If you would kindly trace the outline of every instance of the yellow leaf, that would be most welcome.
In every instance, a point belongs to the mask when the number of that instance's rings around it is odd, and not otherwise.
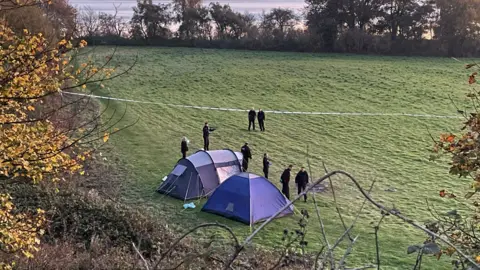
[[[80,175],[84,175],[85,173],[85,171],[81,171],[80,174]]]
[[[53,168],[52,167],[49,163],[45,168],[45,171],[48,172],[52,171]]]
[[[23,254],[28,258],[33,258],[33,254],[29,253],[31,252],[26,251],[22,251]]]
[[[85,83],[83,86],[82,84],[82,88],[85,89],[86,87]]]
[[[30,111],[34,111],[36,109],[32,106],[30,105],[26,108]]]
[[[109,140],[109,133],[105,133],[103,137],[103,141],[106,142]]]

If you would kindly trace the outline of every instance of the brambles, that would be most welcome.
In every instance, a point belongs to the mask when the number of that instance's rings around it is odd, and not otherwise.
[[[89,82],[107,80],[115,70],[106,66],[98,67],[90,60],[78,67],[74,64],[79,49],[87,45],[84,40],[75,45],[71,40],[63,39],[55,44],[50,44],[42,33],[30,33],[26,28],[20,33],[15,33],[3,20],[0,24],[0,96],[0,180],[8,185],[27,182],[35,184],[44,181],[58,182],[64,180],[66,175],[82,173],[82,163],[91,157],[92,150],[87,146],[82,147],[78,145],[82,140],[91,141],[100,138],[92,138],[94,130],[99,129],[99,125],[88,125],[93,119],[78,124],[71,120],[61,124],[57,121],[63,109],[77,102],[53,106],[48,98],[64,90],[82,86],[84,89]],[[43,229],[46,222],[44,212],[38,208],[35,213],[26,213],[16,210],[10,194],[0,193],[0,250],[9,253],[22,254],[28,258],[33,257],[33,253],[38,250]],[[16,9],[46,1],[17,2]],[[2,262],[1,267],[7,268],[12,266],[14,262]],[[104,130],[103,141],[107,141],[111,132]]]
[[[472,88],[470,92],[465,95],[470,99],[475,110],[469,113],[462,110],[456,110],[462,114],[465,120],[461,129],[457,134],[449,133],[441,134],[439,139],[434,141],[433,151],[435,154],[435,158],[441,155],[447,155],[450,161],[449,163],[450,167],[449,173],[464,178],[469,178],[473,180],[470,186],[470,190],[463,195],[464,199],[471,200],[471,212],[463,215],[455,209],[442,214],[434,210],[430,210],[435,218],[435,222],[431,222],[425,225],[457,245],[465,252],[478,262],[480,251],[480,240],[477,236],[479,232],[480,210],[478,202],[473,199],[475,194],[480,191],[480,117],[478,110],[480,92],[475,88],[477,72],[472,72],[468,79],[468,83]],[[459,200],[455,194],[444,189],[439,192],[440,197],[450,199]],[[456,251],[449,247],[437,253],[438,259],[443,254],[450,256],[456,255]],[[467,262],[461,258],[453,260],[456,267],[462,268]],[[465,69],[479,68],[478,64],[468,64]]]

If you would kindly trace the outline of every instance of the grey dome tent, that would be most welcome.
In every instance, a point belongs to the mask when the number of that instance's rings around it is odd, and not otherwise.
[[[220,184],[231,176],[241,172],[241,166],[243,157],[241,153],[227,149],[225,150],[199,151],[189,156],[185,159],[180,159],[174,168],[157,190],[157,192],[171,196],[179,199],[188,200],[210,195]]]

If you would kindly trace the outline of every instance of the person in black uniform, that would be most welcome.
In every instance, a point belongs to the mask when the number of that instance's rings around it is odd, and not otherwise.
[[[186,154],[189,149],[188,146],[188,141],[186,137],[183,137],[181,143],[181,148],[182,158],[184,159],[186,158]]]
[[[243,154],[242,165],[243,170],[245,173],[248,169],[249,158],[250,159],[252,159],[251,151],[249,147],[247,141],[241,149],[242,156]]]
[[[298,193],[299,194],[300,194],[304,191],[305,191],[307,185],[309,181],[308,179],[309,177],[307,172],[306,172],[304,167],[301,167],[301,169],[297,174],[295,180],[296,185],[297,183]],[[305,194],[304,196],[304,200],[306,203],[307,199],[307,194]]]
[[[268,177],[270,162],[268,156],[268,155],[269,154],[265,153],[263,159],[263,171],[266,179],[268,179]]]
[[[285,169],[281,176],[282,189],[282,193],[288,198],[286,199],[290,199],[289,196],[289,184],[291,173],[291,169],[294,167],[291,165],[289,165],[287,169]]]
[[[203,128],[203,132],[204,146],[204,150],[207,151],[209,150],[209,138],[210,130],[208,124],[208,122],[205,122],[205,124]]]
[[[253,107],[249,112],[248,114],[249,124],[248,130],[250,131],[251,127],[253,126],[253,130],[255,130],[255,123],[256,113]]]
[[[261,131],[265,131],[264,123],[265,119],[265,113],[261,110],[263,109],[259,109],[259,111],[257,115],[258,123],[259,121],[259,126]]]

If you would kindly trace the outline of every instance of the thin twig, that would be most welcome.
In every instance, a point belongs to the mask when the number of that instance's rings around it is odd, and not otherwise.
[[[323,251],[325,247],[326,246],[322,246],[322,247],[319,251],[315,257],[314,266],[313,270],[314,269],[317,269],[317,266],[319,258]]]
[[[450,95],[448,95],[448,97],[452,104],[456,109],[458,113],[462,114],[463,117],[467,120],[468,120],[468,117],[465,111],[459,109],[457,105],[455,103]]]
[[[356,216],[350,227],[343,233],[341,237],[339,237],[333,246],[332,249],[333,251],[343,239],[346,234],[353,228],[357,221],[359,217],[362,212],[365,205],[367,201],[367,199],[365,199]],[[372,181],[372,183],[368,191],[368,194],[370,194],[372,190],[375,183],[375,181]]]
[[[367,265],[369,266],[365,266],[357,268],[344,268],[344,270],[362,270],[376,268],[376,266],[374,265]]]
[[[315,196],[315,194],[313,191],[312,195],[313,199],[313,203],[314,203],[317,216],[318,220],[319,218],[320,227],[323,238],[324,241],[327,246],[327,250],[331,265],[330,264],[331,269],[334,269],[335,267],[335,262],[334,258],[333,251],[327,238],[324,225],[323,220],[320,214],[319,208],[318,208]]]
[[[340,210],[338,205],[335,193],[335,190],[333,186],[333,182],[330,177],[328,179],[332,193],[333,201],[334,199],[334,204],[340,220],[344,228],[344,230],[347,230],[347,228]],[[322,160],[322,163],[325,173],[328,174],[328,171],[324,162]],[[348,236],[351,242],[352,240],[352,238],[349,233]]]
[[[132,245],[135,251],[139,256],[143,262],[145,266],[146,270],[149,270],[150,269],[149,266],[148,262],[145,259],[137,248],[133,242],[132,241]]]
[[[340,259],[339,266],[340,268],[344,268],[345,261],[348,256],[349,255],[350,255],[352,249],[354,244],[355,244],[359,236],[357,235],[351,242],[346,250],[344,255],[341,260]]]
[[[417,257],[416,262],[414,266],[413,270],[420,270],[421,267],[421,263],[423,255],[423,246],[419,251]]]
[[[375,241],[376,253],[377,269],[380,270],[380,257],[379,248],[378,233],[380,226],[381,223],[385,217],[385,216],[383,213],[382,216],[379,221],[377,225],[377,226],[374,227]]]
[[[316,201],[315,192],[312,192],[313,201],[315,208],[318,220],[319,220],[320,228],[322,234],[323,240],[327,247],[328,257],[329,255],[331,266],[330,266],[333,270],[335,267],[335,262],[332,249],[326,235],[325,229],[322,217],[321,217],[319,208]],[[309,148],[307,144],[307,162],[309,169],[310,173],[310,177],[313,177],[311,166],[309,159]]]

